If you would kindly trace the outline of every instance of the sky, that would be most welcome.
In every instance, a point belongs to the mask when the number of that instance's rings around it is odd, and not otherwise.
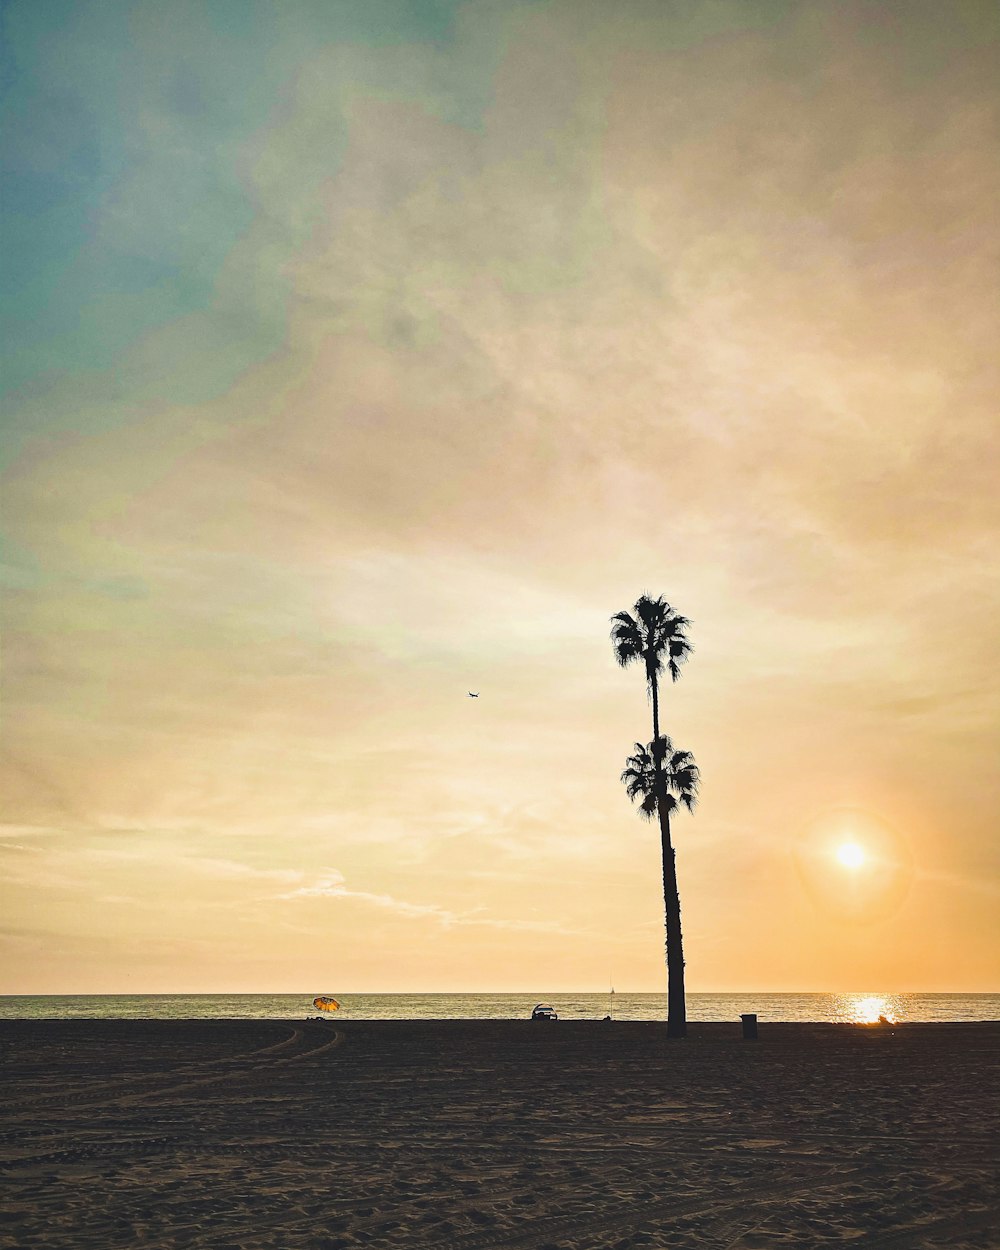
[[[0,993],[301,992],[665,990],[659,837],[631,808],[618,778],[633,743],[652,734],[641,673],[614,664],[608,619],[648,591],[690,618],[694,650],[680,681],[661,690],[662,726],[701,766],[701,802],[674,823],[689,991],[1000,991],[998,442],[1000,10],[989,0],[842,0],[343,2],[339,0],[5,0],[3,19],[2,650],[0,657]]]

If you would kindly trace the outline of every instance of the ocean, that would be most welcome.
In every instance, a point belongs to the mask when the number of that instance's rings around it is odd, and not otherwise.
[[[876,1023],[881,1017],[893,1022],[948,1022],[1000,1020],[1000,994],[932,994],[862,992],[846,994],[812,993],[692,993],[687,996],[688,1020],[706,1022],[737,1021],[742,1013],[756,1013],[761,1021],[794,1022]],[[341,1005],[337,1016],[346,1019],[528,1019],[537,1002],[548,1003],[564,1019],[600,1019],[610,1014],[617,1020],[662,1021],[666,1018],[666,994],[640,993],[562,993],[558,992],[473,994],[339,994],[336,986],[325,986],[314,992],[334,995]],[[0,995],[0,1019],[295,1019],[315,1015],[312,992],[294,994]]]

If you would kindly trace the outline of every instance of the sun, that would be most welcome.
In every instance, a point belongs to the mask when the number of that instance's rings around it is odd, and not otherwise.
[[[913,859],[907,840],[880,818],[861,808],[832,808],[804,826],[794,844],[795,865],[802,884],[815,904],[832,916],[850,919],[860,924],[870,924],[883,920],[900,906],[909,889],[913,874]]]
[[[836,854],[837,861],[844,867],[853,870],[857,870],[864,864],[866,857],[864,850],[858,844],[851,842],[841,844],[837,849]]]

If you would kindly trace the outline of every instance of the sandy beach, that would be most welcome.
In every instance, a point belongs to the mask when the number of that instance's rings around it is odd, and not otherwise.
[[[1000,1246],[1000,1024],[908,1025],[893,1028],[762,1024],[758,1042],[743,1042],[738,1023],[692,1026],[687,1041],[667,1043],[662,1026],[641,1023],[419,1022],[231,1022],[8,1021],[0,1024],[4,1109],[0,1162],[5,1192],[0,1247],[193,1247],[346,1250],[352,1247],[575,1250],[641,1247],[699,1250],[850,1245],[907,1250],[989,1250]]]

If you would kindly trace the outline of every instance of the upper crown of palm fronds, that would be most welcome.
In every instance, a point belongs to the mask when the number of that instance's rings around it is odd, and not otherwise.
[[[628,757],[621,779],[631,800],[640,799],[639,812],[647,820],[657,811],[657,763],[660,770],[660,784],[663,789],[666,812],[674,811],[680,803],[691,812],[696,802],[700,779],[699,769],[691,752],[675,749],[669,737],[663,735],[647,745],[636,743],[634,753]]]
[[[650,681],[662,671],[665,659],[673,681],[679,678],[679,666],[693,650],[684,630],[691,623],[671,607],[661,595],[654,599],[644,593],[633,606],[634,616],[627,611],[619,612],[612,617],[611,638],[617,662],[623,667],[642,658]]]

